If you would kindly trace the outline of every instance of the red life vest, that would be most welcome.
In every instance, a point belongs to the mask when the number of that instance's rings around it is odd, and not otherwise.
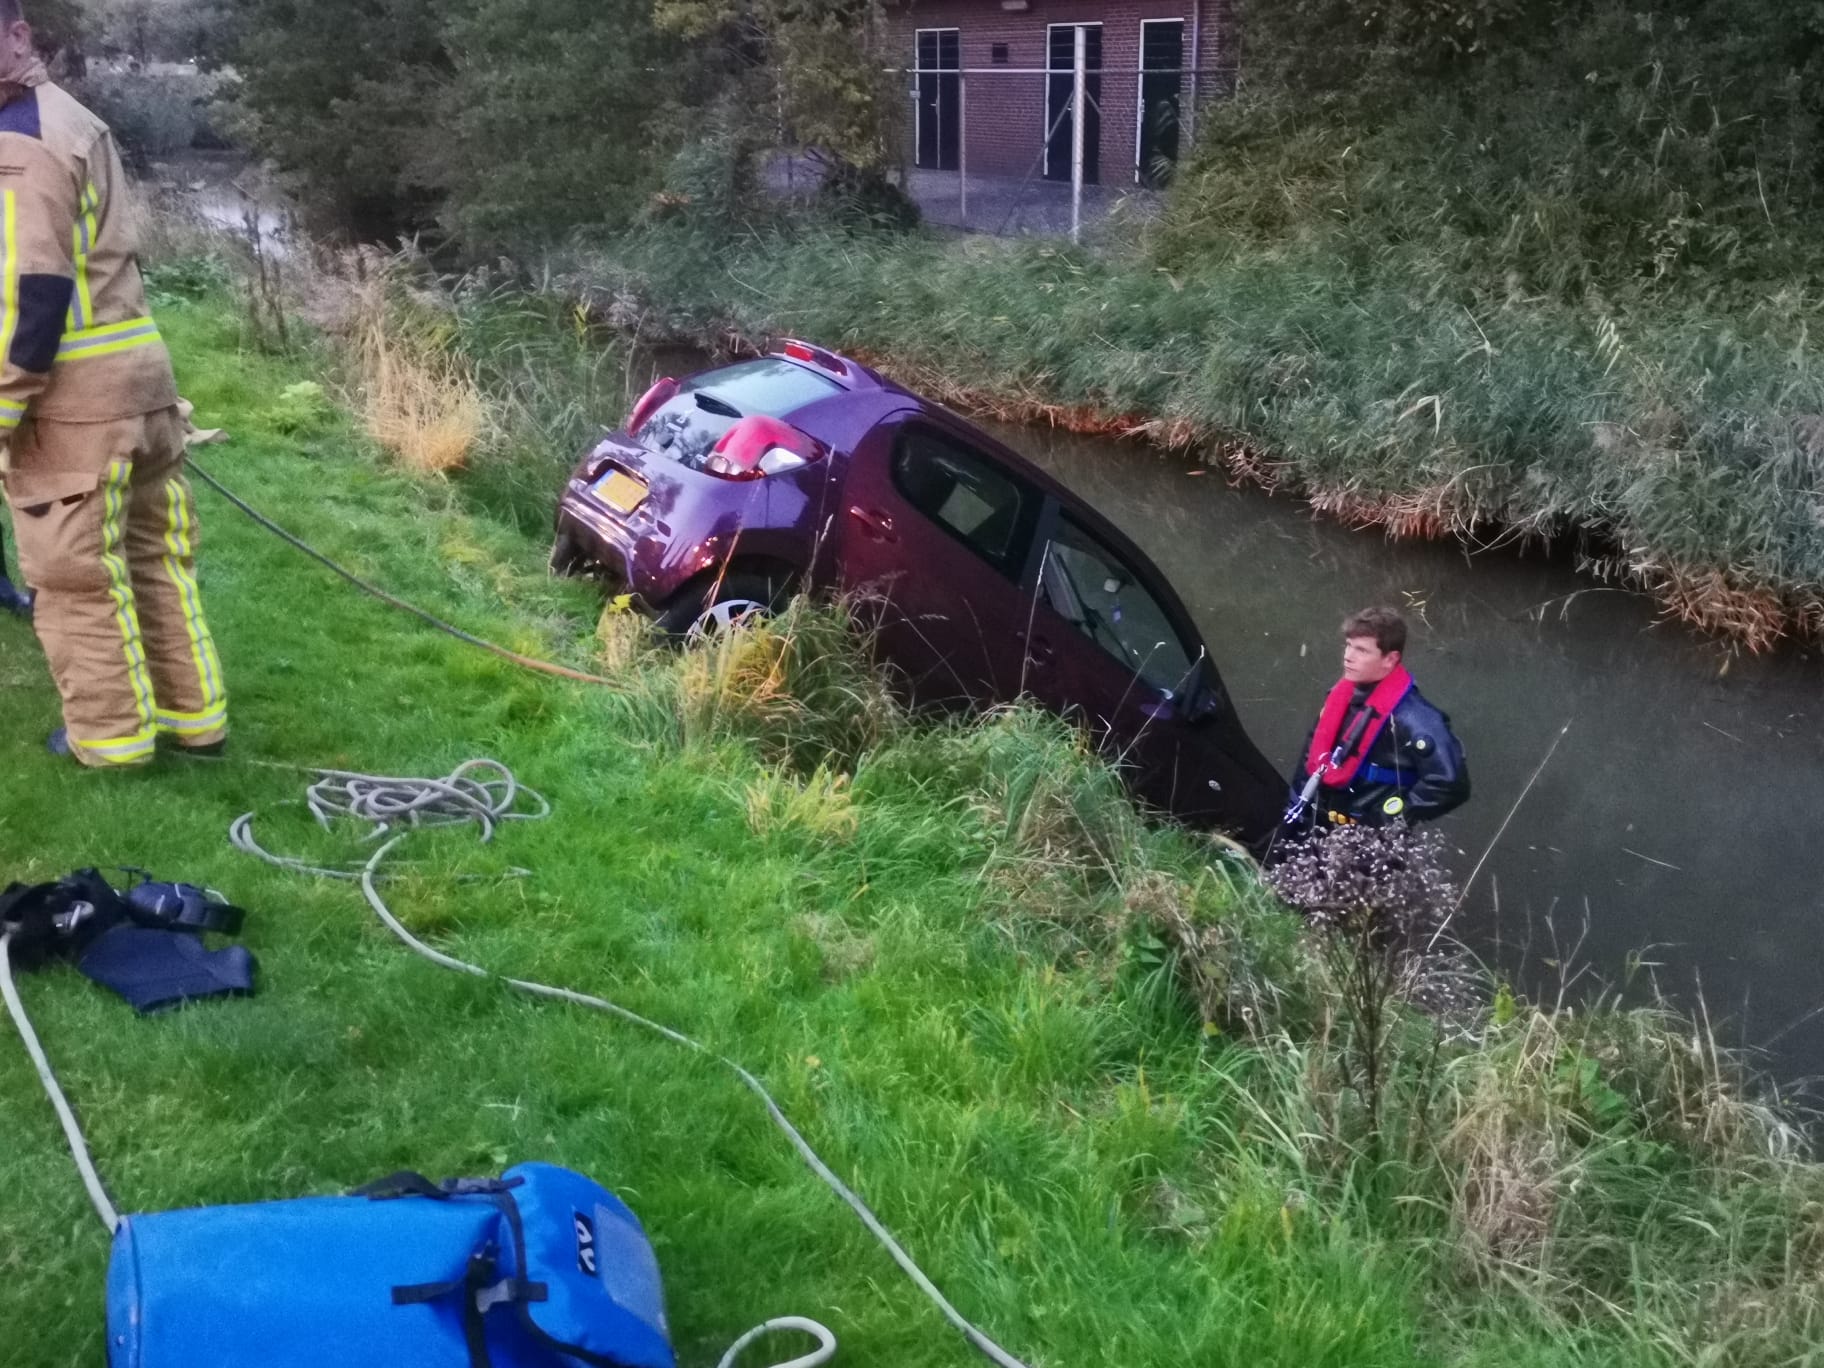
[[[1392,672],[1374,687],[1363,705],[1371,714],[1358,742],[1350,753],[1322,773],[1322,785],[1335,788],[1347,787],[1353,780],[1394,709],[1413,686],[1412,675],[1402,666],[1396,666]],[[1329,692],[1315,729],[1306,760],[1306,774],[1316,773],[1329,762],[1341,738],[1342,727],[1353,700],[1356,684],[1342,678]]]

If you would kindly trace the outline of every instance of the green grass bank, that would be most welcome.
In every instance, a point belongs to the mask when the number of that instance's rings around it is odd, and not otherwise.
[[[902,717],[832,612],[808,610],[712,652],[662,652],[585,586],[544,577],[542,528],[514,524],[531,497],[506,472],[561,423],[576,389],[623,372],[576,335],[535,327],[542,304],[475,300],[444,336],[484,376],[493,422],[469,472],[446,481],[399,474],[346,417],[298,385],[338,373],[327,348],[273,358],[244,346],[241,318],[203,272],[165,274],[159,312],[201,421],[233,432],[203,463],[318,546],[392,589],[508,646],[616,672],[624,689],[591,689],[517,671],[357,596],[201,490],[204,590],[234,699],[232,757],[114,776],[77,771],[42,754],[56,699],[24,627],[1,621],[0,879],[46,879],[74,866],[136,864],[218,887],[251,909],[260,996],[142,1021],[65,968],[30,977],[23,991],[123,1210],[331,1193],[401,1167],[469,1174],[536,1157],[588,1170],[622,1192],[654,1234],[682,1362],[705,1365],[748,1324],[793,1310],[830,1322],[852,1363],[965,1365],[970,1352],[776,1135],[751,1097],[717,1068],[657,1038],[433,968],[390,941],[349,887],[284,875],[230,851],[227,824],[251,809],[269,846],[328,858],[365,849],[316,832],[298,806],[300,764],[435,775],[478,753],[496,756],[554,802],[550,821],[512,826],[486,850],[460,831],[416,838],[393,903],[416,932],[477,963],[607,996],[701,1038],[751,1067],[969,1316],[1034,1365],[1796,1365],[1816,1362],[1824,1264],[1824,1179],[1776,1116],[1746,1102],[1691,1024],[1651,1012],[1538,1010],[1501,992],[1447,1029],[1405,1010],[1370,1028],[1350,1009],[1350,958],[1300,928],[1219,845],[1139,822],[1110,773],[1057,724],[1022,710],[938,727]],[[1,1047],[0,1333],[9,1366],[98,1362],[105,1246],[22,1051]],[[457,882],[514,865],[535,871],[524,881]]]

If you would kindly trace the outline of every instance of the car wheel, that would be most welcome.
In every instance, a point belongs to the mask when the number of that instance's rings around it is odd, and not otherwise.
[[[687,591],[658,615],[657,624],[667,634],[688,644],[715,638],[739,626],[766,619],[782,609],[790,597],[791,585],[783,576],[737,572],[709,582],[699,590]]]
[[[577,573],[584,564],[585,556],[579,543],[571,532],[561,531],[556,534],[551,550],[548,563],[549,572],[555,576],[567,576]]]

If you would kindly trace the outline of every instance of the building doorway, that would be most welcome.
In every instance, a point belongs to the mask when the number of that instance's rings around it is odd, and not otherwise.
[[[918,29],[915,34],[916,97],[915,102],[915,165],[923,169],[954,170],[959,166],[961,119],[960,29]]]
[[[1168,183],[1179,155],[1184,65],[1184,21],[1179,19],[1141,21],[1139,92],[1137,107],[1136,182],[1150,188],[1160,188]]]

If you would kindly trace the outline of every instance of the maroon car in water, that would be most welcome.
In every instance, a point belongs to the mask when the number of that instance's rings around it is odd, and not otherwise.
[[[1253,842],[1269,834],[1284,808],[1287,786],[1243,731],[1210,654],[1178,597],[1150,561],[1112,525],[1037,468],[964,420],[849,359],[798,341],[771,354],[655,385],[635,406],[625,429],[606,436],[576,466],[558,507],[552,569],[600,574],[673,633],[690,636],[778,606],[805,589],[852,592],[877,613],[880,648],[919,704],[987,704],[1026,696],[1085,725],[1143,800],[1191,824],[1221,827]]]

